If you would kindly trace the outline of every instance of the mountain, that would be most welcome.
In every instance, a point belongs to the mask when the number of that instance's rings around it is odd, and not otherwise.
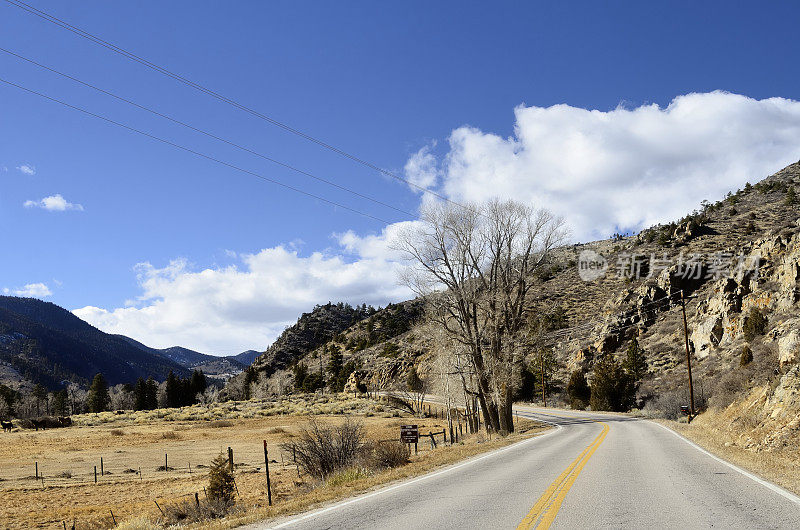
[[[39,382],[52,389],[57,388],[65,381],[87,384],[96,373],[103,373],[110,384],[135,382],[138,377],[153,377],[162,381],[170,371],[185,377],[191,373],[185,367],[174,361],[139,348],[119,336],[107,334],[88,324],[70,312],[54,304],[31,298],[0,296],[0,360],[5,368],[0,373],[9,378],[21,379],[30,383]]]
[[[248,350],[242,353],[232,356],[225,357],[228,359],[234,360],[246,367],[250,365],[254,362],[257,357],[263,353],[255,350]]]
[[[637,395],[637,405],[658,416],[676,418],[689,398],[681,293],[685,295],[689,347],[693,358],[694,388],[697,408],[709,410],[701,419],[715,432],[725,432],[731,444],[748,450],[788,451],[800,445],[800,299],[800,161],[764,179],[731,192],[716,202],[702,201],[701,207],[679,220],[651,227],[633,235],[618,235],[606,240],[570,245],[554,253],[546,270],[539,272],[531,302],[536,311],[557,307],[558,327],[543,338],[558,362],[548,401],[568,405],[564,387],[572,372],[582,370],[591,384],[597,362],[608,356],[621,359],[634,340],[644,350],[648,371]],[[432,382],[439,378],[434,358],[441,347],[436,332],[421,319],[421,303],[411,300],[364,316],[349,325],[326,305],[306,314],[254,362],[250,379],[270,392],[291,390],[293,375],[286,369],[294,363],[304,363],[311,374],[325,369],[333,345],[342,351],[344,362],[352,361],[361,368],[360,380],[373,389],[403,387],[410,367]],[[586,254],[599,256],[608,267],[605,274],[588,282],[580,277],[579,264]],[[531,350],[520,367],[524,377],[535,359]],[[638,266],[639,275],[620,274],[623,267]]]
[[[161,349],[151,348],[131,338],[121,335],[116,336],[142,350],[177,363],[186,368],[201,370],[207,376],[224,381],[241,372],[258,356],[259,352],[249,350],[234,356],[216,356],[205,354],[186,348],[177,346]]]

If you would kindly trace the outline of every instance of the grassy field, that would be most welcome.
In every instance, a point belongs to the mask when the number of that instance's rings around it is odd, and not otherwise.
[[[350,473],[326,485],[300,473],[279,445],[294,439],[312,417],[323,423],[340,423],[346,415],[361,420],[369,440],[398,439],[400,426],[410,419],[375,401],[343,395],[267,401],[234,402],[137,413],[74,416],[75,427],[34,432],[22,430],[3,435],[0,451],[0,519],[6,528],[54,528],[77,521],[77,528],[111,528],[113,515],[118,523],[136,521],[137,526],[157,527],[169,517],[170,507],[203,494],[208,479],[205,467],[216,455],[230,447],[234,453],[238,493],[236,510],[226,519],[210,525],[219,529],[270,516],[292,513],[399,478],[413,475],[519,439],[520,435],[488,441],[480,433],[466,438],[463,444],[431,450],[428,442],[420,444],[420,453],[407,465],[383,472]],[[268,442],[274,506],[267,508],[263,440]],[[413,419],[422,432],[441,430],[445,423],[442,419]],[[527,421],[522,427],[530,433],[544,428]],[[35,479],[37,462],[40,479]],[[99,475],[95,484],[94,467]]]

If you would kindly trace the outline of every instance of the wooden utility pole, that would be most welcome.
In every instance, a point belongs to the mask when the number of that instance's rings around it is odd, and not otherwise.
[[[545,372],[544,359],[544,350],[540,348],[540,366],[541,382],[542,392],[543,406],[545,407],[547,406],[546,401]]]
[[[681,305],[683,317],[685,344],[687,363],[690,398],[690,414],[688,420],[690,423],[695,415],[694,397],[693,388],[691,357],[688,335],[688,328],[684,295],[683,290],[680,291],[681,299]]]

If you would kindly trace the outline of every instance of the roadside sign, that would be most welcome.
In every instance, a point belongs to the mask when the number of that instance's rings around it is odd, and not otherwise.
[[[418,425],[402,425],[400,435],[401,442],[406,443],[418,443],[419,437]]]

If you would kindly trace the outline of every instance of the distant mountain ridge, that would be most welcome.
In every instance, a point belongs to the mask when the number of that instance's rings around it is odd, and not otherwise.
[[[19,385],[40,383],[51,389],[57,389],[68,381],[87,385],[96,373],[103,373],[110,384],[133,383],[140,377],[164,380],[170,371],[181,377],[188,377],[193,369],[200,369],[209,377],[225,380],[243,371],[259,353],[250,349],[235,356],[217,357],[178,346],[162,349],[151,348],[131,338],[122,335],[108,334],[92,326],[69,311],[52,303],[30,298],[0,296],[0,383]]]
[[[52,389],[60,387],[64,381],[87,384],[96,373],[103,373],[110,384],[134,382],[140,377],[153,377],[162,381],[170,371],[182,376],[188,376],[190,371],[179,363],[139,348],[119,336],[107,334],[85,322],[70,312],[52,303],[30,298],[0,296],[0,360],[9,370],[3,370],[5,374],[14,373],[29,383],[38,382]]]
[[[246,351],[234,356],[217,356],[201,353],[184,347],[176,346],[161,349],[151,348],[129,337],[122,335],[115,335],[121,339],[145,351],[177,363],[186,368],[202,370],[208,376],[226,379],[241,372],[249,366],[260,353],[253,350]]]

